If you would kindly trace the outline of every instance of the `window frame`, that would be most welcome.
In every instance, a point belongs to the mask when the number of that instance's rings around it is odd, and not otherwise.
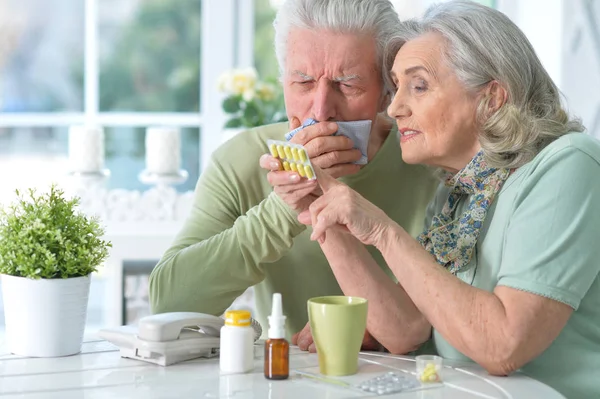
[[[62,127],[80,124],[99,125],[103,127],[144,127],[154,125],[169,125],[177,127],[195,127],[200,129],[200,174],[208,162],[212,153],[221,143],[221,132],[226,119],[221,107],[223,95],[217,91],[217,79],[223,71],[236,67],[253,66],[254,8],[254,0],[202,0],[202,20],[200,63],[200,88],[201,108],[196,112],[100,112],[99,104],[98,2],[101,0],[85,0],[84,15],[84,104],[83,112],[41,112],[29,113],[13,112],[0,114],[0,128],[27,127]]]

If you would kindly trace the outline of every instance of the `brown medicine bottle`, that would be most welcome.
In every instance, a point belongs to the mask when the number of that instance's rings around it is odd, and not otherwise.
[[[289,375],[289,342],[284,338],[285,334],[285,317],[282,313],[282,305],[281,294],[275,293],[273,295],[272,312],[268,319],[269,319],[268,339],[265,343],[264,358],[264,374],[265,378],[273,380],[280,380],[287,379]]]
[[[264,374],[267,379],[278,380],[287,379],[289,375],[289,343],[284,339],[268,339],[265,343],[265,351]]]

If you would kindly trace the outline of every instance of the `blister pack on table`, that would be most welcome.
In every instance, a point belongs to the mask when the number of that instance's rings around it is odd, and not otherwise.
[[[358,391],[378,396],[387,395],[405,392],[411,392],[439,387],[443,386],[442,382],[430,383],[424,383],[418,380],[414,375],[407,373],[394,371],[390,371],[382,373],[368,373],[369,375],[362,376],[359,374],[347,377],[333,377],[323,375],[316,371],[302,370],[294,370],[295,373],[321,383],[325,383],[354,391]]]
[[[302,177],[309,179],[316,179],[315,173],[306,150],[303,146],[289,142],[276,140],[267,140],[267,144],[271,155],[281,161],[284,170],[297,172]]]

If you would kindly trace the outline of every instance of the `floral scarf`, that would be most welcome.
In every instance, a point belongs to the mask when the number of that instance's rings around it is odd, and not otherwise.
[[[465,168],[453,175],[446,177],[445,185],[453,188],[441,212],[433,217],[431,224],[417,239],[425,249],[435,256],[436,261],[455,275],[461,271],[465,271],[472,257],[477,240],[488,210],[495,197],[504,182],[510,174],[510,169],[497,169],[489,167],[484,159],[483,152],[479,151]],[[456,208],[461,198],[471,196],[467,210],[456,219]]]

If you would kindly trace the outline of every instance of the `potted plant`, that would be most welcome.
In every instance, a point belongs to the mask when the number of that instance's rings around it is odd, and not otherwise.
[[[103,240],[104,231],[95,217],[89,217],[78,211],[79,198],[66,198],[64,192],[53,183],[48,193],[39,194],[31,188],[25,195],[16,190],[17,198],[12,204],[0,210],[0,272],[2,284],[6,329],[6,342],[11,353],[24,356],[41,357],[65,356],[80,352],[86,320],[91,275],[106,258],[111,243]]]
[[[243,130],[272,123],[287,121],[287,118],[284,107],[283,94],[276,82],[259,80],[256,70],[252,68],[235,69],[222,73],[218,81],[218,90],[226,95],[222,103],[222,109],[229,117],[225,124],[224,141]]]

